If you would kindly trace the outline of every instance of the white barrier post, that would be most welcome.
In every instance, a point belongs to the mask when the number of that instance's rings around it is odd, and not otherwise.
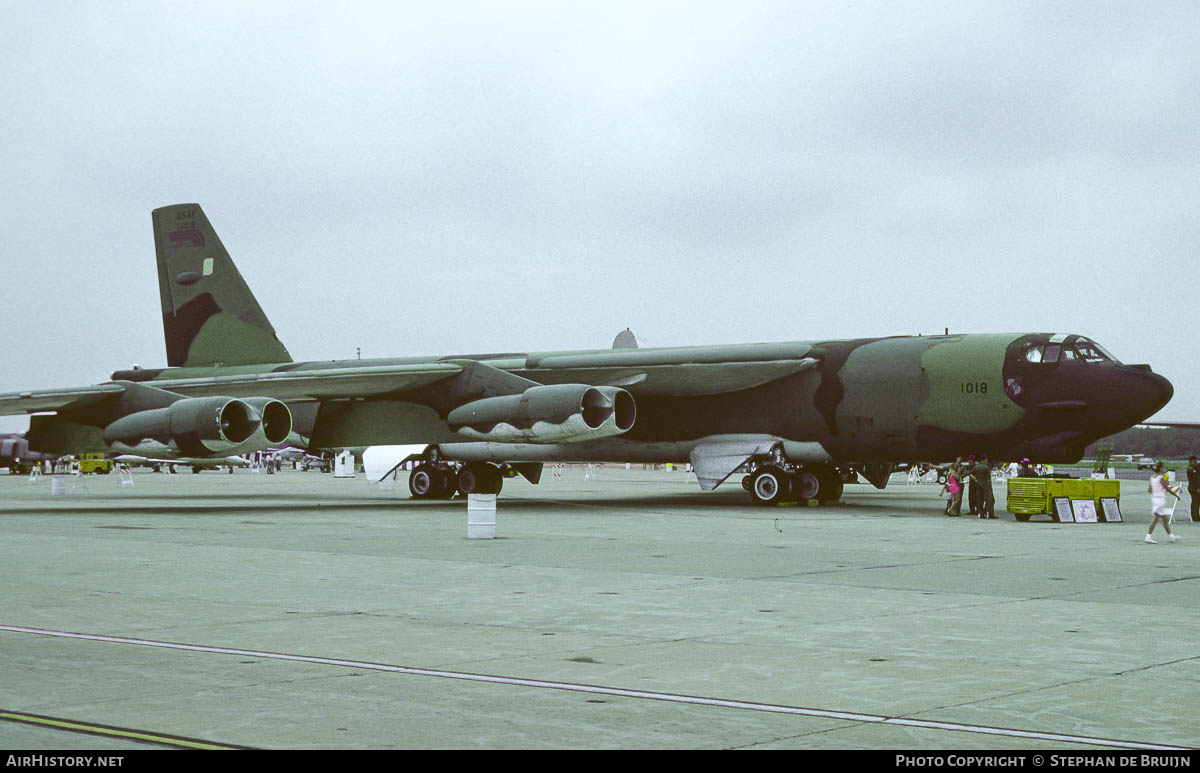
[[[334,467],[334,478],[355,478],[355,462],[353,454],[348,451],[343,451],[336,456]]]
[[[496,535],[496,494],[468,494],[468,539],[494,539]]]

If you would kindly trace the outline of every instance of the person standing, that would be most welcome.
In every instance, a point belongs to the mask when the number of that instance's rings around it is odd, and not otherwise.
[[[1160,518],[1171,542],[1177,541],[1179,537],[1171,532],[1169,524],[1170,513],[1166,510],[1166,497],[1168,493],[1179,499],[1179,489],[1170,486],[1164,463],[1160,461],[1154,465],[1149,484],[1149,489],[1151,496],[1152,519],[1147,533],[1144,539],[1146,543],[1156,544],[1156,540],[1152,539],[1152,533]]]
[[[972,470],[972,490],[978,489],[978,517],[982,519],[992,519],[996,517],[994,511],[994,494],[992,489],[991,470],[987,455],[983,454]]]
[[[975,516],[978,512],[978,505],[979,489],[974,480],[973,471],[976,462],[976,458],[974,454],[968,455],[967,460],[963,467],[964,474],[962,481],[966,487],[965,498],[968,504],[968,513]]]
[[[1198,464],[1196,455],[1189,458],[1189,465],[1187,469],[1188,491],[1190,499],[1191,517],[1192,522],[1200,522],[1200,466]]]

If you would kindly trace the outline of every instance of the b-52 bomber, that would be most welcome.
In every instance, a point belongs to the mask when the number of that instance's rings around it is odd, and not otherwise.
[[[844,477],[855,472],[882,489],[895,463],[947,460],[970,453],[1048,463],[1077,462],[1088,444],[1146,419],[1170,401],[1173,386],[1147,365],[1124,365],[1095,342],[1081,335],[1044,333],[966,334],[639,349],[626,343],[610,350],[478,354],[294,363],[199,205],[183,203],[152,211],[168,367],[119,370],[102,385],[0,395],[0,414],[33,413],[28,442],[41,451],[132,453],[158,458],[224,456],[274,448],[296,432],[317,448],[421,443],[426,449],[408,484],[416,499],[498,491],[505,472],[516,470],[536,484],[544,462],[692,463],[702,490],[713,490],[737,471],[753,500],[766,504],[792,499],[831,501],[841,497]]]

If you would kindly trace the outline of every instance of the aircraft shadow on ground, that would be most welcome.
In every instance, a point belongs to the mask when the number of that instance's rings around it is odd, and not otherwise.
[[[268,511],[282,514],[363,511],[389,511],[398,514],[429,512],[461,513],[467,510],[467,500],[458,496],[450,500],[416,500],[398,494],[364,495],[348,499],[307,500],[292,494],[196,494],[188,492],[177,505],[170,502],[171,497],[159,495],[143,500],[120,497],[83,499],[78,508],[70,510],[30,505],[0,509],[0,515],[33,516],[77,515],[151,515],[174,516],[235,515]],[[671,493],[656,495],[639,492],[633,495],[578,498],[533,497],[500,495],[496,506],[524,512],[560,511],[566,508],[575,513],[597,510],[635,510],[641,508],[671,508],[693,510],[697,514],[710,514],[717,510],[735,510],[744,515],[748,514],[766,517],[788,517],[849,512],[900,517],[931,515],[941,516],[939,500],[918,503],[843,500],[818,506],[806,506],[789,503],[766,508],[749,502],[743,492],[732,490],[723,492]]]

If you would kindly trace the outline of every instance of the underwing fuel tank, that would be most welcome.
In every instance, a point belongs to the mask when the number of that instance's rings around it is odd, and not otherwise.
[[[593,440],[621,434],[633,427],[636,416],[634,397],[624,389],[573,384],[531,387],[521,394],[486,398],[465,404],[451,411],[447,418],[450,429],[470,438],[496,442],[560,443]]]

